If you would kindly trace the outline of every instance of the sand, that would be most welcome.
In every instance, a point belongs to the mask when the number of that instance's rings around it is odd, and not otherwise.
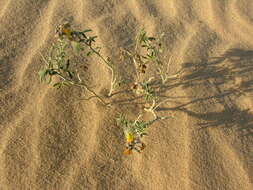
[[[253,92],[253,0],[223,0],[126,0],[50,0],[1,0],[0,5],[0,153],[0,190],[34,190],[38,189],[61,190],[95,189],[126,190],[179,190],[183,189],[202,190],[253,190]],[[70,19],[75,27],[79,29],[92,28],[99,37],[98,42],[103,48],[103,53],[117,59],[119,47],[130,48],[139,29],[144,28],[151,34],[165,33],[163,44],[167,47],[167,55],[173,57],[170,72],[174,73],[183,67],[184,73],[177,79],[169,82],[165,94],[171,99],[158,110],[160,115],[174,115],[173,119],[155,123],[148,130],[149,136],[144,139],[147,147],[141,154],[135,153],[129,156],[122,155],[124,144],[123,131],[116,125],[115,118],[119,109],[133,118],[138,114],[138,109],[122,95],[115,96],[117,100],[125,100],[110,108],[103,107],[97,100],[85,101],[77,100],[87,94],[81,90],[73,87],[57,90],[50,86],[39,81],[38,72],[44,63],[39,53],[46,54],[54,37],[54,29],[65,19]],[[97,61],[89,66],[87,74],[95,91],[101,93],[110,86],[110,72]],[[115,61],[119,69],[121,63]]]

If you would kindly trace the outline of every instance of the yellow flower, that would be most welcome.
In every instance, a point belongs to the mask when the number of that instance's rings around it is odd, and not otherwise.
[[[130,132],[125,132],[125,136],[127,143],[131,143],[134,139],[134,135]]]

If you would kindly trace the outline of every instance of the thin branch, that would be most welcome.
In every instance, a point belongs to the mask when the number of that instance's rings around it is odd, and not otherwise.
[[[91,51],[97,55],[105,64],[107,68],[111,71],[111,85],[110,90],[108,94],[109,98],[111,96],[114,86],[114,85],[116,81],[116,79],[114,75],[114,70],[109,61],[108,61],[95,49],[89,44],[84,40],[81,40],[81,42],[82,42],[87,46],[89,47]]]

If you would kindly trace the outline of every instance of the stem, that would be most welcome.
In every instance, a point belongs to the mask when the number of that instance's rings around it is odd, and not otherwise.
[[[80,41],[83,42],[84,42],[86,46],[88,46],[92,52],[96,54],[105,64],[107,68],[111,71],[111,81],[110,90],[108,94],[109,98],[111,96],[114,89],[113,90],[114,86],[115,82],[116,82],[116,78],[114,78],[114,71],[112,67],[108,61],[97,51],[89,44],[84,40]]]
[[[42,54],[43,53],[39,52],[40,54],[40,55],[44,61],[47,65],[49,68],[50,65],[48,61],[46,59]]]
[[[134,81],[138,83],[140,79],[139,73],[138,70],[138,65],[135,57],[137,54],[136,55],[137,49],[137,45],[136,43],[135,50],[135,55],[134,55],[130,52],[128,50],[122,49],[123,52],[127,53],[128,57],[129,55],[133,61],[135,68],[136,76],[137,80],[136,81]]]
[[[167,119],[170,117],[156,117],[156,118],[152,120],[147,122],[146,125],[147,127],[151,125],[155,122],[161,120]]]
[[[156,101],[154,100],[153,99],[152,105],[148,108],[144,108],[145,111],[150,112],[152,113],[155,118],[155,119],[160,118],[161,119],[166,118],[168,117],[161,117],[157,116],[155,112],[158,107],[162,104],[168,101],[170,99],[166,99],[162,101],[156,105]]]
[[[156,102],[157,101],[153,100],[152,105],[148,108],[144,108],[145,111],[150,112],[153,114],[154,118],[157,118],[158,117],[154,111],[155,111],[154,106],[155,108]]]
[[[138,121],[139,121],[140,117],[142,117],[141,113],[134,122],[133,126],[134,124],[135,126]]]
[[[59,77],[65,81],[66,81],[73,85],[85,88],[87,90],[93,94],[94,96],[95,97],[99,99],[104,105],[107,105],[107,103],[95,92],[86,85],[87,84],[81,83],[79,84],[72,81],[68,79],[58,72],[57,75],[58,73]]]
[[[59,77],[65,81],[66,81],[73,85],[85,88],[87,90],[90,92],[97,98],[105,105],[107,105],[107,103],[95,92],[86,85],[87,84],[81,83],[80,84],[73,82],[75,81],[72,81],[63,76],[60,72],[56,71]],[[102,58],[103,58],[104,62],[108,64],[105,59],[99,54],[96,50],[89,46],[94,52]],[[50,64],[49,63],[42,54],[40,51],[40,54],[42,58],[47,64],[49,66]],[[79,75],[78,77],[79,81],[81,81]]]

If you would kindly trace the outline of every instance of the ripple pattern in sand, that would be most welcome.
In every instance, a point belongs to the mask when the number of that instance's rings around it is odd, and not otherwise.
[[[8,1],[0,3],[0,73],[0,189],[156,189],[252,189],[252,162],[253,127],[251,101],[252,89],[253,36],[252,29],[252,1],[248,0],[237,1],[199,0],[174,0],[170,1],[160,0],[155,1],[149,0],[130,1],[116,0],[104,0],[46,1],[40,0],[32,3],[28,0]],[[99,42],[104,48],[104,54],[117,58],[119,47],[130,48],[134,38],[139,29],[144,27],[152,34],[165,32],[164,42],[167,47],[168,56],[173,56],[172,73],[184,67],[183,77],[169,85],[166,95],[172,97],[172,101],[164,105],[160,112],[162,114],[173,114],[175,118],[155,125],[150,130],[150,136],[147,140],[148,147],[143,154],[125,158],[120,152],[123,146],[121,130],[114,124],[117,111],[105,108],[95,101],[85,102],[78,102],[75,95],[86,95],[79,89],[66,89],[58,91],[38,82],[37,72],[42,63],[38,52],[46,52],[53,37],[54,27],[66,18],[71,19],[75,26],[93,28],[95,33],[99,35]],[[109,86],[110,72],[98,62],[91,65],[87,72],[97,92],[104,92],[104,86]],[[120,64],[115,64],[120,73],[124,73],[126,68],[122,68]],[[136,114],[133,108],[132,115]]]

